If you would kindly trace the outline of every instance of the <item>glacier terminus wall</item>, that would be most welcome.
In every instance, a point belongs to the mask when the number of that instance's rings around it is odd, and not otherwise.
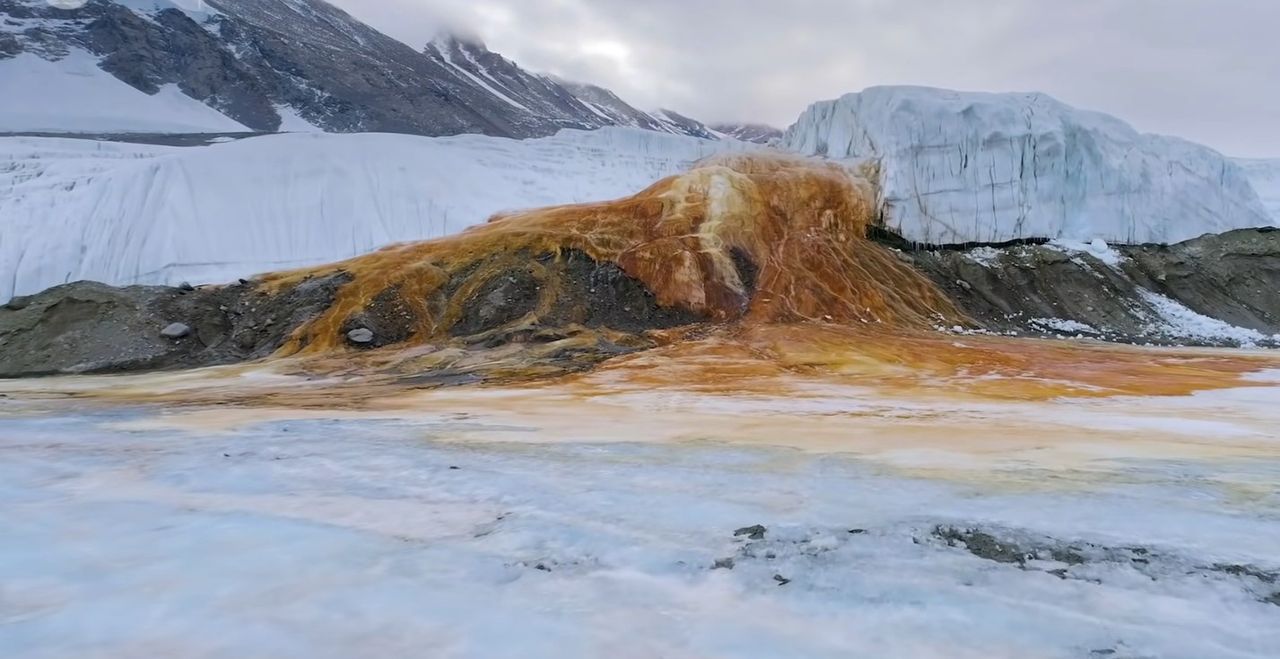
[[[1275,224],[1240,166],[1212,149],[1172,137],[1141,134],[1122,121],[1108,115],[1076,109],[1043,94],[966,93],[918,87],[877,87],[812,105],[784,135],[783,146],[800,153],[844,160],[874,160],[879,164],[884,224],[908,239],[933,244],[1006,241],[1033,238],[1103,241],[1128,244],[1177,242],[1209,233]]]

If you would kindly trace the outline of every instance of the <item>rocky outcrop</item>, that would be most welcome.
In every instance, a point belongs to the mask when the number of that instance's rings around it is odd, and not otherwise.
[[[223,287],[209,287],[189,290],[179,287],[136,287],[116,288],[92,282],[79,282],[56,287],[34,296],[14,299],[0,308],[0,377],[33,376],[66,373],[96,373],[210,366],[263,358],[278,350],[293,330],[332,304],[338,288],[350,278],[341,272],[326,277],[310,279],[269,294],[246,282]]]
[[[1201,345],[1280,345],[1280,230],[1258,229],[1210,235],[1173,245],[1106,246],[1051,243],[945,250],[922,249],[903,253],[917,269],[927,274],[967,314],[987,330],[1003,333],[1082,336],[1125,342]]]

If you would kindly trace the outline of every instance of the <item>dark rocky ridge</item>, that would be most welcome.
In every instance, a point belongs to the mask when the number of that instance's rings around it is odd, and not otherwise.
[[[1030,335],[1079,334],[1117,342],[1233,345],[1230,339],[1173,335],[1160,331],[1160,313],[1141,291],[1159,293],[1200,314],[1271,336],[1280,334],[1280,230],[1241,230],[1169,246],[1144,245],[1116,248],[1126,259],[1114,267],[1084,253],[1069,254],[1049,245],[1014,245],[994,250],[981,262],[959,249],[903,252],[901,256],[934,280],[981,327],[992,332]],[[294,330],[326,310],[349,276],[341,272],[269,294],[251,283],[186,290],[164,287],[114,288],[91,282],[68,284],[0,306],[0,377],[197,367],[260,359],[277,350]],[[446,330],[462,345],[495,348],[512,344],[551,343],[600,327],[640,338],[645,331],[695,323],[703,320],[689,312],[661,307],[645,286],[611,263],[598,263],[579,251],[557,256],[528,254],[525,268],[500,270],[473,291],[445,285],[442,296],[465,296]],[[358,347],[394,346],[411,338],[415,330],[401,296],[386,290],[340,328],[342,333],[370,329],[374,340]],[[652,345],[638,338],[625,348],[604,338],[587,344],[574,367]],[[1063,331],[1044,324],[1041,319],[1074,321],[1095,328],[1097,332]],[[173,322],[191,326],[191,336],[176,340],[162,338],[161,331]],[[742,280],[754,280],[748,264],[738,263]],[[450,299],[422,301],[443,308]],[[469,276],[465,271],[455,275],[459,283]]]
[[[1233,341],[1172,334],[1162,327],[1162,313],[1150,300],[1149,292],[1164,296],[1201,315],[1272,337],[1280,334],[1280,230],[1258,228],[1205,236],[1174,245],[1114,246],[1123,259],[1113,266],[1086,252],[1069,253],[1049,244],[1019,244],[985,250],[988,258],[974,259],[972,249],[921,249],[904,253],[914,266],[926,274],[971,317],[988,331],[1039,334],[1081,334],[1114,341],[1195,345],[1234,345]],[[1057,319],[1089,326],[1097,331],[1056,331],[1037,321]],[[1256,343],[1275,346],[1275,339]]]
[[[336,292],[349,278],[342,274],[308,281],[275,294],[260,293],[249,283],[194,289],[141,286],[118,288],[92,282],[79,282],[56,287],[34,296],[15,298],[0,308],[0,377],[52,375],[62,373],[105,373],[221,365],[264,358],[280,347],[293,329],[332,304]],[[164,337],[161,332],[173,322],[189,326],[190,334],[174,339]]]
[[[34,296],[15,298],[0,308],[0,377],[21,377],[71,373],[108,373],[222,365],[265,358],[278,350],[295,330],[333,305],[338,290],[353,278],[342,270],[333,275],[307,279],[298,285],[271,292],[253,282],[196,288],[136,286],[119,288],[93,282],[79,282],[55,287]],[[582,252],[572,251],[559,255],[527,255],[528,268],[498,271],[473,292],[460,289],[470,272],[460,273],[441,299],[422,300],[430,306],[449,306],[447,296],[460,297],[462,314],[452,319],[447,331],[460,345],[484,349],[519,343],[553,343],[590,330],[606,329],[634,335],[696,322],[701,319],[688,311],[660,307],[651,292],[612,263],[598,263]],[[371,333],[371,341],[348,344],[361,350],[396,345],[410,340],[417,329],[407,305],[415,302],[394,288],[377,294],[339,329],[344,336],[360,329]],[[557,365],[572,369],[652,344],[639,340],[624,346],[602,338],[586,344],[591,355],[558,355],[574,359]],[[167,338],[163,332],[175,323],[190,327],[190,334]],[[531,313],[542,304],[548,306],[540,316]]]

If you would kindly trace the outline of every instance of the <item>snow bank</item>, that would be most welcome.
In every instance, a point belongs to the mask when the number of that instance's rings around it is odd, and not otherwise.
[[[1268,336],[1255,330],[1236,326],[1220,320],[1203,315],[1166,296],[1144,289],[1139,289],[1139,294],[1159,314],[1148,327],[1148,332],[1153,335],[1177,340],[1182,339],[1213,342],[1225,341],[1247,347],[1270,341],[1280,341],[1280,335]]]
[[[997,242],[1025,238],[1060,238],[1089,243],[1097,239],[1121,244],[1178,242],[1207,233],[1274,224],[1240,167],[1211,149],[1171,137],[1140,134],[1127,124],[1109,115],[1075,109],[1042,94],[965,93],[917,87],[877,87],[811,106],[783,137],[783,146],[802,153],[841,159],[877,159],[881,165],[886,224],[909,239],[932,243]]]
[[[750,148],[740,142],[716,142],[621,128],[587,132],[567,130],[551,138],[521,141],[473,135],[437,138],[382,134],[280,134],[200,147],[157,147],[57,138],[0,138],[0,301],[73,280],[90,279],[115,284],[229,281],[263,271],[328,262],[367,252],[390,243],[441,236],[483,221],[497,211],[613,198],[631,194],[715,152]]]
[[[83,50],[73,49],[64,59],[50,61],[30,53],[23,53],[9,59],[0,59],[0,99],[6,99],[0,106],[0,132],[146,132],[157,133],[242,132],[250,129],[185,94],[173,85],[166,85],[156,95],[149,95],[128,85],[98,67],[99,58]]]

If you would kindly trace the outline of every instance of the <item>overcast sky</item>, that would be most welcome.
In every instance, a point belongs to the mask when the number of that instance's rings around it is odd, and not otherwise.
[[[1071,104],[1116,114],[1144,131],[1172,134],[1208,144],[1233,156],[1280,156],[1280,0],[723,0],[722,0],[330,0],[389,35],[419,47],[444,27],[469,32],[525,68],[606,86],[642,109],[667,107],[705,121],[760,121],[786,128],[809,103],[879,84],[915,84],[984,91],[1045,91]]]

